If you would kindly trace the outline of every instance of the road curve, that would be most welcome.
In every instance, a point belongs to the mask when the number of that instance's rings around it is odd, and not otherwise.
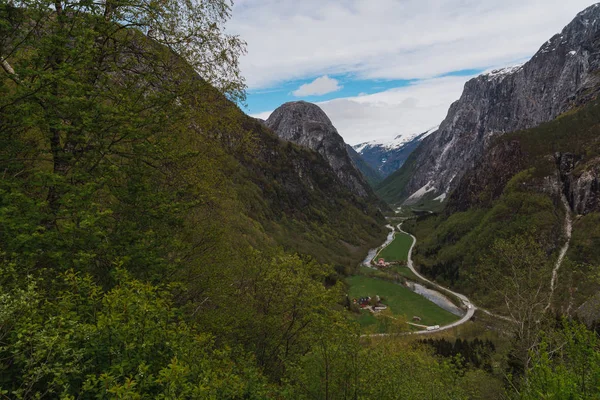
[[[397,226],[399,232],[409,235],[414,240],[409,250],[407,260],[407,266],[416,276],[434,286],[438,290],[455,296],[459,298],[467,309],[467,313],[459,320],[451,324],[439,328],[436,331],[446,330],[463,324],[472,318],[477,308],[467,297],[462,294],[455,292],[436,283],[424,277],[414,268],[414,264],[412,258],[412,252],[417,241],[413,235],[401,229],[402,223]],[[431,333],[433,331],[424,331],[427,333]],[[416,332],[421,333],[422,331]]]
[[[460,299],[463,304],[467,309],[467,313],[459,320],[434,330],[424,330],[406,333],[407,334],[430,334],[453,328],[464,324],[472,318],[477,308],[467,297],[462,294],[452,291],[424,277],[414,268],[414,264],[412,260],[412,252],[417,240],[413,235],[401,229],[402,223],[397,226],[399,232],[409,235],[414,240],[408,252],[407,263],[408,268],[418,277],[422,280],[429,283],[439,291],[442,292],[453,295]],[[363,335],[361,336],[376,337],[381,337],[393,335],[385,333],[383,334],[375,334]]]

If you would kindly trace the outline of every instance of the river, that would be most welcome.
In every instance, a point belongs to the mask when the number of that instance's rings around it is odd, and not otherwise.
[[[394,226],[390,225],[386,225],[387,228],[390,229],[390,233],[388,235],[386,240],[382,245],[377,248],[372,249],[369,251],[367,256],[363,262],[363,265],[369,268],[373,268],[374,267],[370,264],[379,252],[382,249],[387,246],[394,240],[395,230]]]
[[[409,282],[408,285],[409,289],[422,296],[439,306],[441,308],[457,316],[461,317],[465,315],[465,311],[457,306],[445,296],[439,292],[428,288],[420,284],[412,282]]]

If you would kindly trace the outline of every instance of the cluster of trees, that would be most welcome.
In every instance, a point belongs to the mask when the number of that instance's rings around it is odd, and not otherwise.
[[[558,398],[589,399],[600,397],[600,338],[597,333],[589,330],[583,325],[575,323],[563,322],[559,329],[551,331],[543,335],[540,344],[532,353],[532,365],[526,372],[526,378],[518,394],[521,399]]]
[[[476,368],[480,368],[492,372],[491,355],[496,351],[496,347],[493,342],[488,339],[484,341],[478,338],[471,340],[463,340],[459,338],[453,342],[443,339],[429,339],[421,340],[420,343],[424,344],[434,349],[435,354],[448,358],[455,358],[460,355],[460,359],[466,364]]]

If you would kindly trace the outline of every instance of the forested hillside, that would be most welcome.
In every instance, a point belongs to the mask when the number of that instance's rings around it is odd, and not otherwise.
[[[117,396],[123,390],[156,394],[183,379],[177,389],[182,397],[199,390],[237,398],[265,375],[280,378],[283,349],[290,359],[309,350],[307,337],[320,313],[334,310],[340,295],[333,266],[340,272],[361,260],[365,252],[384,238],[383,218],[378,209],[346,191],[325,161],[315,152],[285,143],[225,98],[240,98],[241,81],[236,76],[236,58],[243,45],[237,38],[225,36],[218,27],[229,15],[226,1],[188,4],[172,2],[147,10],[142,3],[96,5],[77,2],[25,2],[1,5],[0,151],[0,240],[2,261],[0,331],[2,359],[0,386],[12,398],[67,396],[104,390]],[[186,29],[207,31],[197,52],[186,53],[191,35]],[[236,385],[211,380],[210,387],[198,387],[200,376],[238,376]],[[213,353],[214,337],[234,351]],[[268,307],[268,298],[277,294],[278,306]],[[203,357],[215,367],[199,369]],[[183,13],[189,25],[176,26]]]

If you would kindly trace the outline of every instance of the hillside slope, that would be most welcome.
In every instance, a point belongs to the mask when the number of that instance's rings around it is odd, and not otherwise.
[[[2,95],[0,122],[2,134],[1,168],[12,177],[3,181],[3,193],[22,190],[23,196],[46,205],[39,206],[40,216],[32,215],[30,230],[19,234],[33,234],[39,225],[48,227],[41,239],[62,233],[62,224],[79,226],[78,215],[95,212],[106,226],[105,243],[118,243],[121,249],[114,254],[98,255],[98,263],[109,266],[119,254],[124,257],[137,245],[141,246],[135,257],[128,257],[126,264],[145,272],[144,249],[165,250],[165,259],[175,257],[176,252],[168,253],[169,243],[179,243],[204,262],[222,264],[208,249],[229,245],[223,254],[251,246],[261,250],[281,246],[286,250],[309,255],[324,263],[330,263],[342,269],[359,262],[370,248],[385,237],[383,217],[375,205],[348,190],[327,163],[315,152],[281,140],[260,123],[249,117],[217,90],[200,78],[183,59],[135,30],[122,30],[115,24],[106,24],[107,35],[114,35],[115,46],[97,49],[85,41],[65,50],[64,59],[70,61],[43,75],[29,67],[54,56],[46,53],[50,39],[41,27],[24,39],[17,28],[2,41],[3,49],[18,44],[9,61],[18,73],[18,80],[4,73],[0,85]],[[91,252],[96,240],[85,241],[83,237],[77,242],[54,238],[56,247],[63,240],[66,253]],[[164,227],[166,215],[173,217],[173,232]],[[4,226],[2,237],[5,244],[11,242],[5,232],[20,233]],[[134,233],[127,233],[142,220],[148,224]],[[176,221],[186,224],[188,229],[174,229]],[[34,186],[29,184],[35,176],[42,180]],[[74,27],[85,32],[86,26],[82,24]]]
[[[350,145],[345,145],[349,156],[356,169],[360,171],[371,187],[374,187],[382,181],[383,177],[379,171],[374,168]]]
[[[574,110],[538,127],[501,136],[491,143],[480,162],[467,172],[449,199],[444,213],[423,219],[413,227],[422,238],[415,251],[416,257],[424,272],[430,276],[472,293],[491,306],[499,306],[486,296],[489,291],[485,270],[481,267],[483,260],[490,259],[492,247],[496,241],[531,235],[541,247],[549,260],[555,260],[559,250],[567,240],[563,222],[567,212],[573,217],[573,230],[565,265],[559,270],[557,295],[554,300],[554,307],[562,312],[572,312],[600,289],[593,277],[597,275],[600,262],[600,234],[597,223],[600,219],[600,167],[600,102],[594,101],[588,105]],[[564,195],[567,200],[567,210],[561,199]]]

